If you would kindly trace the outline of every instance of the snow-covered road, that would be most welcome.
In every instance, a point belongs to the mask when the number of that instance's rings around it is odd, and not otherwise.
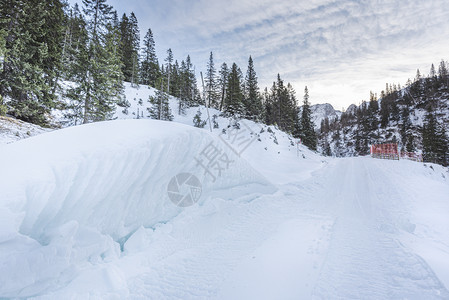
[[[333,299],[448,299],[447,281],[448,269],[443,270],[439,277],[426,258],[406,244],[417,246],[439,243],[432,259],[437,261],[436,265],[449,261],[449,246],[447,217],[449,210],[449,184],[440,176],[445,174],[412,162],[382,161],[366,158],[350,158],[331,161],[306,180],[282,185],[277,193],[253,198],[249,195],[240,201],[230,202],[216,199],[203,206],[187,210],[172,222],[153,230],[142,230],[140,241],[151,240],[147,247],[140,244],[118,263],[117,267],[124,272],[131,298],[139,297],[181,299],[192,298],[239,299],[306,299],[310,298]],[[437,211],[428,219],[419,218],[413,210],[421,206],[429,206]],[[432,181],[439,192],[428,198],[426,181]],[[423,184],[410,187],[409,180],[419,176]],[[433,229],[433,236],[425,234],[429,227]],[[141,265],[138,270],[131,266]]]
[[[406,199],[407,195],[400,190],[405,187],[395,185],[393,175],[378,166],[382,166],[387,169],[396,167],[400,162],[388,161],[379,161],[367,158],[355,158],[340,161],[330,171],[330,177],[324,183],[333,192],[324,198],[326,205],[332,209],[329,213],[335,220],[325,259],[315,289],[315,295],[322,298],[383,299],[389,298],[400,299],[419,299],[448,298],[449,294],[442,282],[435,274],[425,260],[401,243],[401,232],[413,234],[416,225],[410,222],[409,205],[412,199]],[[448,252],[445,259],[449,259]],[[434,199],[426,199],[430,202]]]

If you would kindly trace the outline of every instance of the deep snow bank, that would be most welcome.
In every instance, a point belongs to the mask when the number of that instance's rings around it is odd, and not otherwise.
[[[0,276],[0,296],[29,296],[39,294],[45,286],[53,288],[70,280],[74,266],[84,262],[93,263],[120,255],[120,243],[141,226],[148,227],[170,220],[184,209],[173,204],[168,198],[167,187],[172,177],[183,172],[194,174],[202,184],[202,194],[198,205],[217,197],[232,199],[249,191],[272,192],[275,188],[218,139],[207,131],[176,123],[146,120],[122,120],[85,125],[52,132],[5,146],[0,154],[0,265],[2,269]],[[213,149],[220,152],[212,164]],[[201,166],[209,164],[208,168]]]

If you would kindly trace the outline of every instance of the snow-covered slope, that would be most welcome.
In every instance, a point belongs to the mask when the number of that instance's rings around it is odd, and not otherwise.
[[[42,127],[9,117],[0,116],[0,145],[9,143],[26,138],[46,132],[51,130],[43,128]]]
[[[236,142],[238,150],[245,159],[250,162],[252,166],[260,171],[264,171],[269,180],[276,183],[287,182],[294,176],[303,176],[301,174],[309,174],[305,170],[314,170],[320,163],[323,158],[305,147],[297,144],[297,140],[273,126],[269,126],[244,119],[236,122],[234,119],[222,116],[220,111],[213,109],[209,109],[210,123],[206,122],[205,127],[201,129],[207,131],[212,130],[212,134],[222,137],[222,139],[227,141],[237,139],[243,141],[251,139],[246,149],[244,142],[241,147],[237,145],[241,142]],[[130,83],[125,83],[125,94],[130,106],[126,109],[117,107],[115,118],[120,119],[134,119],[141,118],[148,119],[148,108],[152,106],[148,100],[150,96],[154,95],[155,90],[146,86],[133,87]],[[178,107],[178,99],[170,96],[170,106],[175,122],[193,126],[193,118],[200,110],[202,120],[207,121],[208,112],[204,106],[187,108],[184,113],[179,114]],[[291,160],[298,160],[298,157],[301,161],[301,168],[304,172],[298,172],[297,165],[291,163]],[[282,165],[284,171],[280,174],[277,172],[270,173],[270,170],[275,170]],[[215,123],[211,120],[215,119]]]

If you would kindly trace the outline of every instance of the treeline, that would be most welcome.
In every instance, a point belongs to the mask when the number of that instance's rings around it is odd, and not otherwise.
[[[371,91],[369,102],[364,102],[358,107],[353,106],[336,119],[324,119],[321,124],[320,131],[320,144],[324,154],[340,156],[351,155],[364,155],[369,154],[369,145],[379,143],[398,143],[401,151],[408,152],[422,151],[424,160],[445,165],[449,165],[449,138],[446,131],[449,117],[449,100],[449,75],[447,62],[441,61],[437,71],[432,63],[428,76],[423,76],[418,69],[414,80],[409,79],[404,87],[394,84],[386,84],[386,88],[381,92],[379,97]]]
[[[296,97],[296,93],[290,83],[286,83],[281,78],[279,74],[270,89],[266,88],[261,94],[258,84],[258,81],[252,57],[249,57],[247,70],[245,77],[239,67],[234,62],[230,68],[223,62],[217,75],[212,51],[211,51],[205,78],[206,105],[219,110],[228,116],[241,117],[270,125],[274,125],[286,132],[291,134],[296,138],[301,138],[304,144],[310,148],[316,151],[317,143],[317,138],[313,126],[311,115],[308,91],[307,87],[305,88],[303,105],[303,109],[299,112],[298,102]]]
[[[116,105],[127,108],[131,104],[124,98],[124,80],[135,86],[141,84],[156,88],[156,94],[148,100],[154,105],[148,112],[149,117],[167,120],[173,119],[168,103],[169,94],[179,99],[178,113],[183,114],[186,108],[202,104],[220,110],[224,115],[249,119],[277,126],[281,129],[303,139],[309,147],[316,149],[316,138],[311,121],[307,90],[304,97],[305,108],[299,117],[295,92],[289,83],[285,84],[279,75],[271,88],[260,92],[252,58],[249,57],[246,75],[234,62],[230,65],[223,63],[217,71],[211,51],[204,78],[203,95],[199,91],[194,67],[189,56],[179,62],[174,57],[172,50],[168,48],[165,59],[160,63],[156,54],[154,37],[150,28],[145,31],[142,48],[138,21],[134,13],[120,16],[105,0],[83,0],[81,9],[76,3],[72,8],[62,0],[5,0],[0,3],[0,61],[1,65],[0,82],[0,115],[6,113],[22,120],[45,126],[50,124],[52,110],[63,111],[70,124],[76,124],[106,120],[112,118]]]
[[[189,56],[179,64],[173,61],[173,55],[169,48],[165,64],[160,64],[156,55],[154,38],[151,29],[147,30],[143,40],[143,49],[140,45],[140,33],[136,16],[133,12],[128,16],[124,13],[120,19],[115,10],[103,0],[83,0],[82,9],[76,4],[72,7],[60,0],[27,1],[21,0],[5,0],[0,3],[0,61],[1,65],[0,82],[0,114],[8,114],[25,121],[45,126],[49,125],[51,110],[56,109],[68,112],[66,116],[74,124],[105,120],[111,118],[116,105],[126,106],[123,82],[128,81],[134,85],[143,84],[158,88],[191,104],[200,101],[194,70]],[[71,82],[68,86],[60,86],[64,82]]]

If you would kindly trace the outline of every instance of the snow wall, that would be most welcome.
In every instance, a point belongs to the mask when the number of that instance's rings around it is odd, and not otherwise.
[[[116,120],[73,127],[44,134],[5,146],[0,153],[0,231],[0,296],[31,296],[40,294],[45,287],[55,287],[55,279],[62,285],[71,278],[74,266],[83,261],[93,263],[120,255],[120,247],[132,233],[140,227],[151,227],[158,223],[166,222],[188,208],[178,207],[168,199],[167,187],[171,179],[179,173],[190,173],[196,176],[202,184],[202,194],[197,205],[218,197],[231,199],[250,193],[272,193],[276,189],[245,161],[239,157],[216,136],[206,130],[176,123],[150,120]],[[221,163],[221,175],[212,166],[208,170],[216,176],[215,180],[198,162],[198,158],[206,165],[211,144],[229,159]]]

